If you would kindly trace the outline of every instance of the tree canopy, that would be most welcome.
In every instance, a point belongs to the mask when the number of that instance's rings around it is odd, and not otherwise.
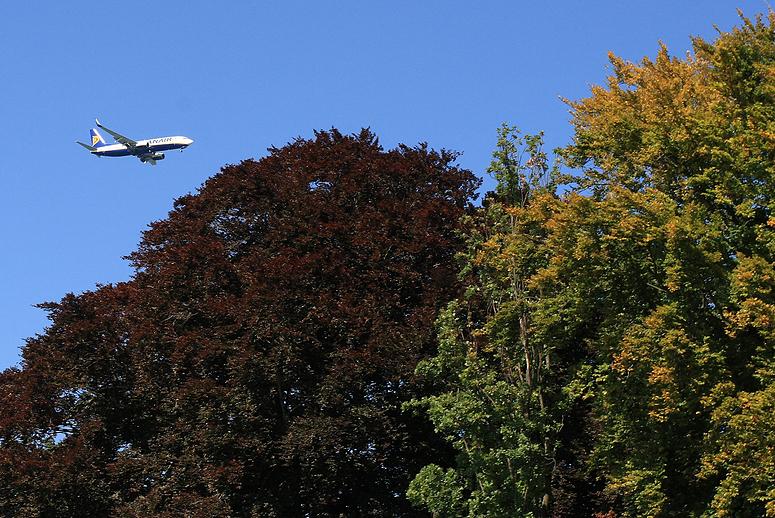
[[[775,164],[775,12],[768,19],[744,20],[742,26],[712,42],[694,39],[694,54],[680,60],[661,47],[656,58],[632,64],[612,55],[613,75],[588,98],[571,102],[574,142],[557,153],[575,175],[552,172],[549,189],[537,182],[533,165],[543,163],[539,137],[524,138],[507,126],[501,130],[491,170],[499,185],[467,227],[468,249],[462,256],[461,277],[467,289],[438,318],[440,342],[438,356],[420,363],[417,371],[446,386],[438,393],[415,400],[409,407],[422,409],[458,453],[454,464],[431,463],[421,470],[410,486],[411,501],[439,516],[775,516],[774,356]],[[566,183],[564,190],[553,189],[551,182]]]
[[[21,370],[10,369],[0,375],[0,509],[5,516],[163,515],[232,516],[395,515],[409,509],[404,494],[410,477],[426,461],[449,454],[424,421],[401,413],[401,405],[422,390],[413,373],[416,363],[435,350],[433,322],[438,309],[457,292],[453,259],[462,242],[457,235],[458,222],[479,183],[472,174],[453,165],[456,154],[420,146],[383,150],[369,130],[347,137],[332,129],[272,150],[266,158],[225,167],[195,194],[179,198],[168,218],[152,224],[130,259],[135,269],[133,280],[43,305],[50,313],[50,327],[25,345]]]

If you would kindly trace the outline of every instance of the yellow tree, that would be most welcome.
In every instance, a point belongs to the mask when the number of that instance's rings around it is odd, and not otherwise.
[[[554,258],[554,277],[574,287],[596,306],[597,325],[594,399],[601,428],[593,462],[606,476],[608,491],[622,498],[621,512],[626,516],[775,515],[772,456],[775,449],[773,407],[773,269],[775,234],[775,13],[742,21],[742,26],[710,42],[694,39],[694,53],[681,60],[671,56],[663,45],[655,59],[633,64],[612,56],[613,73],[606,86],[594,87],[591,97],[573,103],[574,142],[562,152],[567,164],[583,170],[577,189],[592,196],[577,203],[601,222],[587,238],[581,219],[567,216],[563,231],[554,236],[556,250],[566,250]],[[626,201],[614,218],[602,218],[600,210]],[[618,237],[612,231],[631,219],[637,228]],[[631,252],[614,254],[611,248],[620,239]],[[633,263],[643,275],[626,275]]]

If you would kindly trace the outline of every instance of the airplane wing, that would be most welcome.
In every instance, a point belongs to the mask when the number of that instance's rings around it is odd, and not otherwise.
[[[98,119],[95,119],[96,125],[105,131],[109,134],[118,142],[126,146],[133,152],[137,146],[137,142],[114,131],[104,126],[100,123]]]

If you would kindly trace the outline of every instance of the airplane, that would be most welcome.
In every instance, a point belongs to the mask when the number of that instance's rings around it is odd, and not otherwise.
[[[80,145],[98,157],[107,156],[111,157],[124,156],[136,156],[141,162],[156,165],[157,161],[165,158],[163,151],[179,149],[183,150],[193,143],[193,139],[183,136],[162,137],[136,141],[122,135],[102,125],[99,120],[95,119],[96,125],[112,136],[117,143],[108,145],[95,127],[90,130],[91,140],[91,145],[76,141]]]

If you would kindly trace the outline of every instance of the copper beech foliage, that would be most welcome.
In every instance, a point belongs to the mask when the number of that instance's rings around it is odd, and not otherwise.
[[[434,320],[439,309],[458,292],[453,260],[460,247],[457,223],[475,195],[478,179],[455,165],[456,154],[419,145],[385,151],[368,129],[348,137],[333,129],[274,149],[264,158],[226,166],[195,193],[178,199],[168,218],[152,223],[130,259],[136,271],[131,280],[43,305],[52,320],[43,334],[27,341],[21,366],[0,373],[0,513],[4,516],[232,516],[391,515],[413,513],[403,495],[411,477],[424,465],[451,455],[421,418],[400,412],[402,403],[425,392],[413,374],[417,361],[435,352]]]

